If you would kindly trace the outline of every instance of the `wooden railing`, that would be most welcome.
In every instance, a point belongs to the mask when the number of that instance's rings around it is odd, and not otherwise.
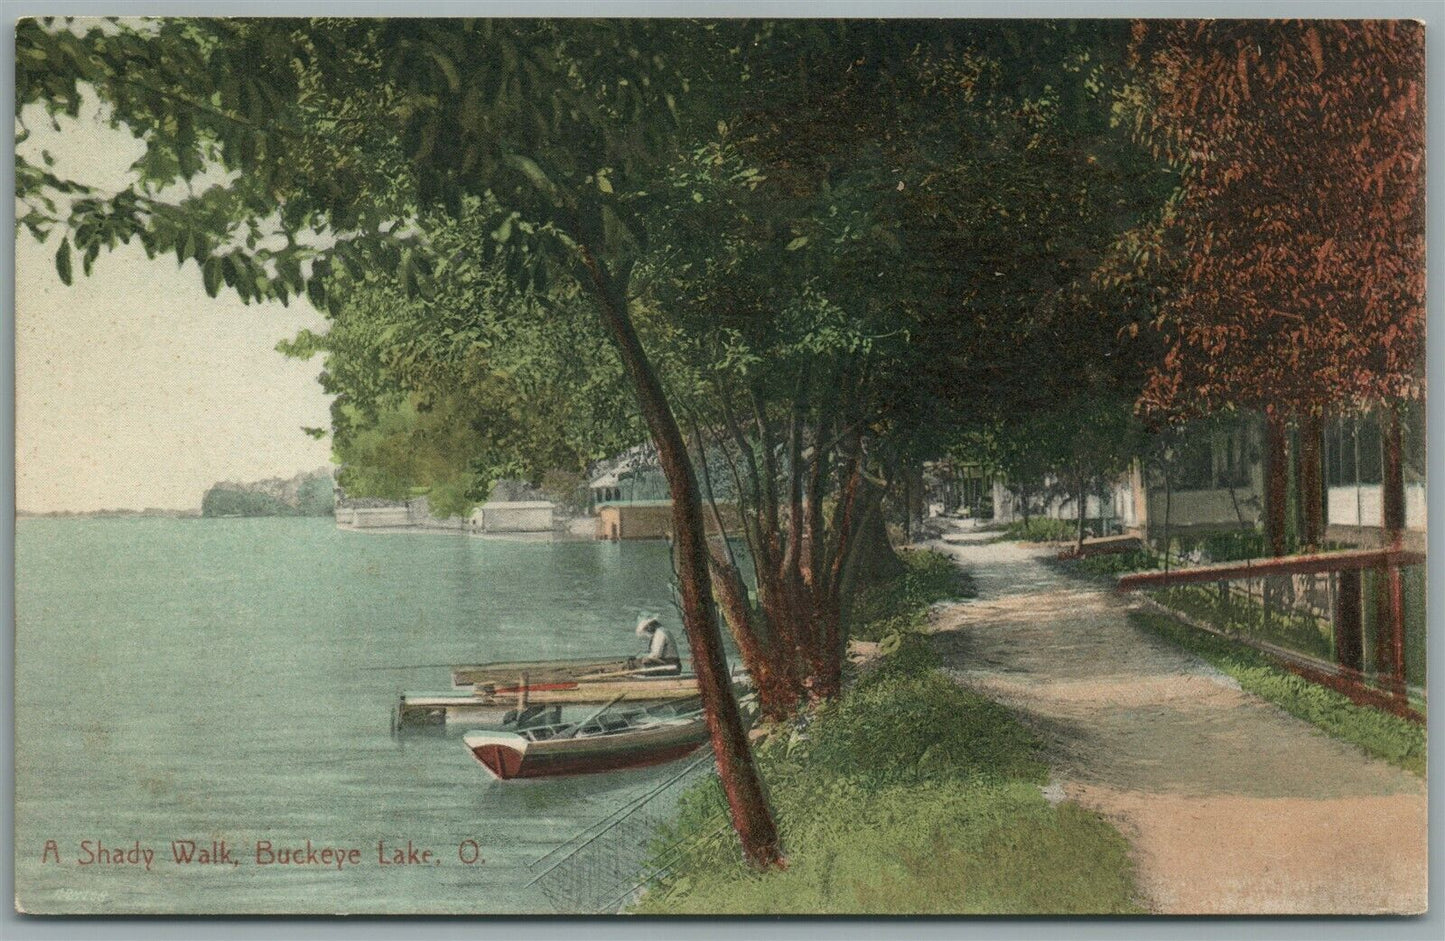
[[[1424,563],[1425,553],[1399,548],[1307,554],[1196,566],[1176,569],[1133,573],[1119,577],[1116,589],[1121,592],[1191,583],[1205,583],[1275,575],[1308,574],[1370,570]]]
[[[1336,579],[1331,617],[1334,663],[1253,638],[1240,636],[1217,625],[1190,622],[1195,626],[1266,652],[1291,671],[1342,692],[1354,701],[1386,709],[1411,720],[1424,718],[1411,703],[1405,668],[1405,615],[1401,567],[1422,564],[1426,554],[1396,546],[1391,548],[1308,554],[1128,574],[1117,579],[1116,590],[1122,593],[1197,584],[1218,584],[1226,593],[1235,581],[1321,574]],[[1363,572],[1379,572],[1375,597],[1375,645],[1372,676],[1365,671]]]

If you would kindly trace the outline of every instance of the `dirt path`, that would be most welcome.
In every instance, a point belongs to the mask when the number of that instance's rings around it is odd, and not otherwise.
[[[979,599],[940,610],[935,619],[935,645],[954,677],[1019,711],[1049,741],[1056,791],[1112,819],[1131,841],[1145,902],[1157,913],[1420,913],[1426,908],[1427,860],[1426,799],[1424,781],[1333,739],[1251,694],[1201,660],[1130,625],[1126,600],[1047,563],[1048,551],[1012,543],[988,543],[984,534],[958,533],[933,546],[953,554],[978,582]]]

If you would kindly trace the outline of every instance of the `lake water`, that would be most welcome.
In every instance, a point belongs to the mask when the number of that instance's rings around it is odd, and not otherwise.
[[[517,912],[550,910],[530,882],[528,865],[577,832],[674,774],[678,766],[547,781],[497,783],[464,751],[459,733],[392,736],[388,720],[399,690],[447,688],[447,663],[633,653],[643,644],[630,631],[640,610],[653,610],[682,642],[678,614],[671,604],[666,543],[518,542],[424,533],[371,534],[340,531],[327,519],[20,519],[16,547],[16,882],[20,904],[39,912]],[[255,844],[304,849],[359,848],[357,865],[257,865]],[[171,858],[172,840],[225,841],[238,865],[176,865]],[[432,864],[379,865],[377,844],[405,849],[408,841],[435,854]],[[137,848],[142,862],[80,864],[104,850]]]

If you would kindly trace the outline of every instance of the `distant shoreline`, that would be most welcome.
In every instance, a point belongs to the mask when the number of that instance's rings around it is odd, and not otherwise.
[[[135,517],[201,519],[202,514],[200,509],[175,510],[149,509],[142,510],[111,510],[77,511],[69,510],[40,512],[34,511],[16,510],[16,518],[49,518],[53,519],[74,518],[124,518]]]
[[[186,510],[140,510],[59,511],[39,512],[16,510],[16,519],[110,519],[133,518],[186,519],[297,519],[301,518],[320,519],[334,519],[331,514],[285,514],[281,513],[259,514],[235,514],[206,516],[200,509]]]

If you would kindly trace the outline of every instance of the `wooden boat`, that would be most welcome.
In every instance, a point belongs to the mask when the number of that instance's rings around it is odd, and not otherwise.
[[[629,664],[629,657],[612,657],[611,658],[562,660],[499,662],[458,666],[451,668],[453,686],[464,688],[490,683],[514,683],[525,674],[532,683],[554,682],[573,679],[584,675],[627,671]]]
[[[697,697],[698,689],[695,676],[671,676],[635,677],[587,682],[577,681],[480,686],[468,691],[414,691],[401,694],[394,716],[395,727],[436,726],[464,722],[480,725],[505,724],[508,713],[523,711],[530,707],[599,704],[624,693],[633,702],[669,701]]]
[[[649,766],[682,758],[707,742],[708,733],[698,700],[614,709],[615,699],[580,722],[535,724],[513,730],[479,730],[468,732],[463,739],[471,755],[496,778],[503,780],[583,774]]]
[[[393,729],[427,727],[438,727],[466,722],[470,726],[505,724],[509,717],[518,714],[518,707],[515,702],[504,702],[482,699],[468,692],[451,690],[447,691],[408,691],[400,694],[393,716]]]

